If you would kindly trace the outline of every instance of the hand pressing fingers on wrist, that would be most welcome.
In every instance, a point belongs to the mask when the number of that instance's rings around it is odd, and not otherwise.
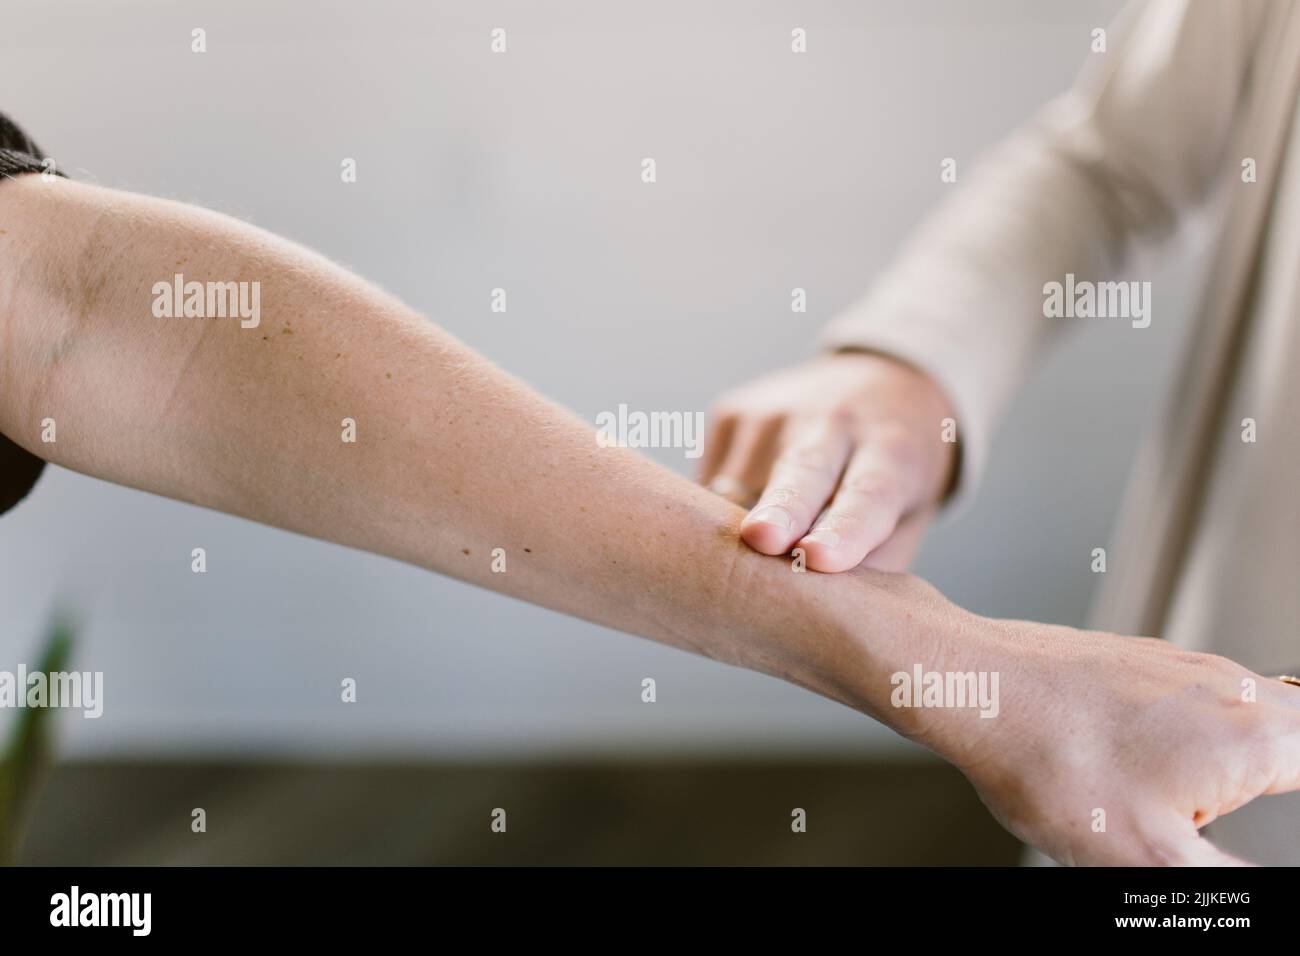
[[[776,456],[760,498],[741,524],[741,536],[755,550],[769,555],[785,554],[810,528],[831,497],[838,483],[851,448],[851,440],[846,430],[831,423],[815,420],[795,423],[787,427],[782,451]]]
[[[829,505],[797,545],[806,551],[808,568],[828,572],[846,571],[861,564],[871,552],[888,541],[905,515],[919,502],[920,491],[915,480],[915,471],[890,443],[869,439],[867,444],[853,453]]]

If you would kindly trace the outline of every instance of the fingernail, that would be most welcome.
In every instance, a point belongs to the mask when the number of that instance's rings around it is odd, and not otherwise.
[[[792,516],[784,508],[777,506],[765,506],[753,512],[749,516],[750,521],[767,524],[787,530],[793,526]]]
[[[832,530],[825,528],[815,529],[806,536],[805,540],[817,543],[831,549],[836,549],[839,545],[841,540],[839,534]]]

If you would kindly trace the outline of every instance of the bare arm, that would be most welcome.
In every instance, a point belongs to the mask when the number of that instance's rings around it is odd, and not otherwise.
[[[181,204],[29,175],[0,187],[0,261],[9,263],[8,324],[0,396],[0,430],[36,454],[75,470],[302,533],[383,554],[597,622],[799,681],[843,700],[868,673],[819,674],[817,661],[846,653],[838,635],[811,610],[835,584],[811,580],[798,588],[787,563],[763,559],[738,543],[739,509],[625,449],[599,447],[592,430],[388,295],[307,250],[231,219]],[[260,320],[254,328],[236,318],[157,317],[153,283],[173,284],[177,272],[188,282],[257,282],[260,287]],[[508,572],[491,573],[491,551],[505,549]],[[751,601],[771,598],[767,621],[754,620]],[[41,421],[55,419],[57,442],[41,443]],[[356,443],[342,441],[344,419],[356,422]]]
[[[1223,659],[1183,652],[1158,642],[980,618],[958,609],[916,578],[860,569],[839,575],[792,574],[788,562],[758,555],[739,542],[740,509],[626,451],[599,447],[592,431],[385,294],[305,250],[231,219],[175,203],[28,176],[0,184],[0,431],[36,454],[86,473],[400,559],[582,617],[789,680],[871,714],[958,764],[1009,829],[1065,861],[1110,863],[1225,862],[1195,828],[1260,794],[1300,787],[1300,692],[1261,678],[1257,704],[1240,700],[1243,669]],[[260,322],[246,329],[237,318],[173,318],[154,315],[155,284],[171,282],[178,271],[190,282],[259,282]],[[986,706],[918,706],[917,695],[898,696],[898,674],[996,674],[1002,693]],[[491,574],[489,552],[506,549],[509,572]],[[341,441],[344,418],[356,421],[357,443]],[[1097,807],[1110,816],[1105,833],[1090,828]],[[56,421],[57,441],[40,440],[45,418]]]

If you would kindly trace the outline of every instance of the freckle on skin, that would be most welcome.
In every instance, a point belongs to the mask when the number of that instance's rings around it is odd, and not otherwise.
[[[386,373],[386,378],[390,380],[392,379],[392,375],[390,371],[389,373]]]
[[[530,548],[524,548],[524,552],[527,553],[532,553],[532,549]]]
[[[471,553],[470,549],[466,548],[462,549],[462,551],[463,555],[470,555]]]

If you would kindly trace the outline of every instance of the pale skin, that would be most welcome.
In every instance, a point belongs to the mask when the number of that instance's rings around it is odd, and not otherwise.
[[[743,539],[759,552],[776,556],[799,546],[813,570],[841,572],[860,565],[901,572],[910,565],[927,524],[952,482],[957,445],[943,440],[939,422],[956,418],[942,390],[925,374],[885,355],[848,352],[817,357],[803,364],[771,374],[722,395],[714,405],[698,478],[749,511],[742,524]]]
[[[1004,826],[1065,863],[1234,863],[1197,834],[1197,826],[1260,795],[1300,788],[1300,691],[1255,675],[1222,658],[1184,652],[1160,642],[983,618],[956,607],[918,578],[861,567],[843,574],[793,573],[790,561],[761,555],[740,540],[741,508],[625,450],[599,447],[592,429],[483,359],[392,297],[296,245],[226,217],[181,204],[26,175],[0,188],[0,432],[49,461],[92,475],[394,558],[628,632],[792,681],[879,719],[960,767]],[[189,280],[261,282],[261,326],[247,330],[231,319],[160,319],[151,314],[151,286],[181,270]],[[1001,713],[985,720],[973,709],[893,707],[890,676],[920,663],[928,670],[999,672]],[[499,546],[510,556],[507,574],[492,574],[490,552]],[[1242,701],[1241,680],[1258,680],[1258,702]],[[342,419],[357,421],[357,443],[341,442]],[[41,421],[57,421],[57,442],[41,442]],[[1107,811],[1106,833],[1091,830],[1096,807]]]

